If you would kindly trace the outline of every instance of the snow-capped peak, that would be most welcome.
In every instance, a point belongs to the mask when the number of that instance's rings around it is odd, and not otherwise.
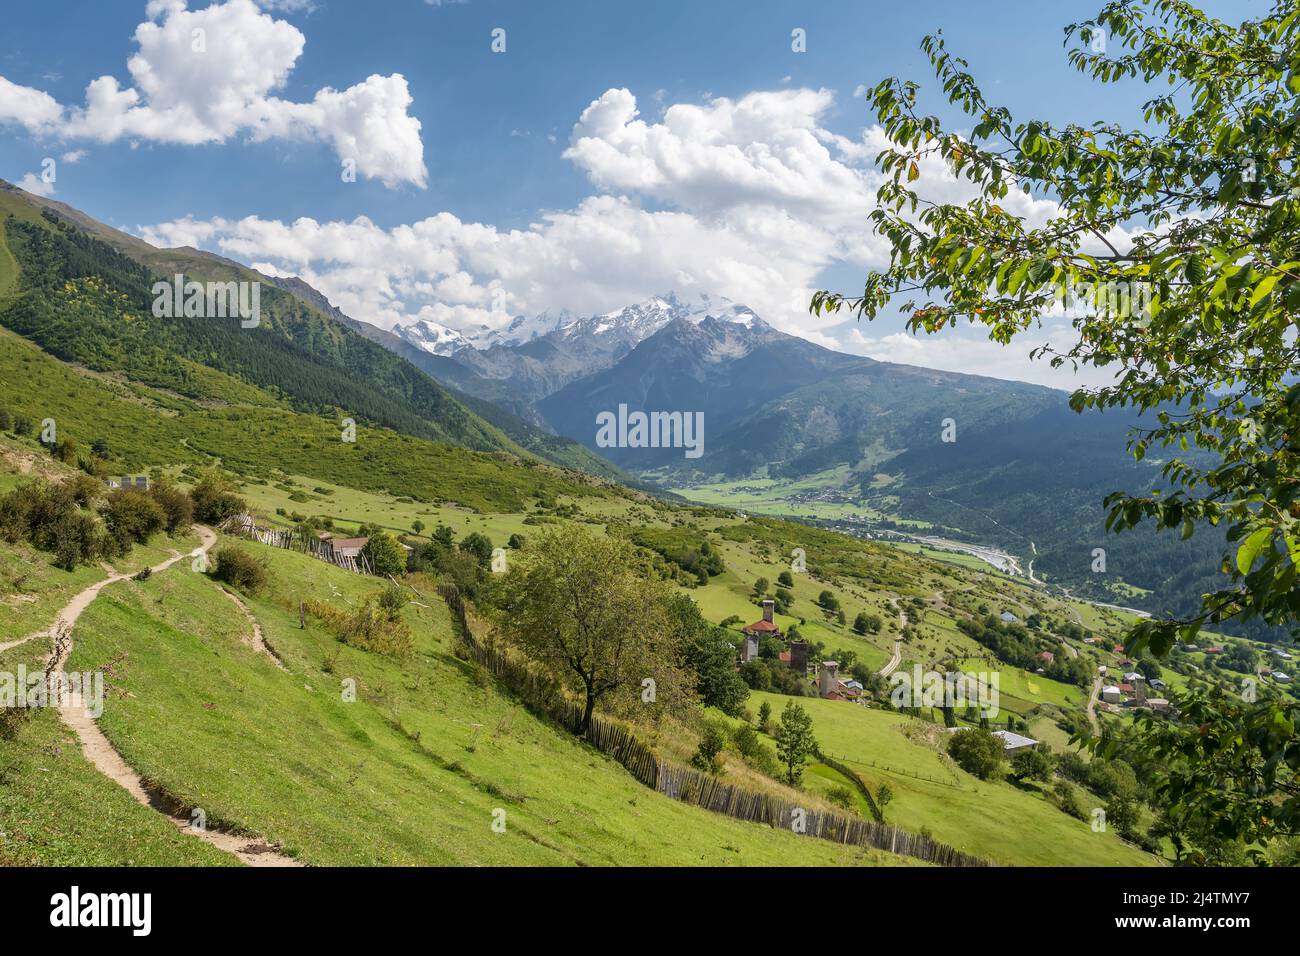
[[[747,307],[724,297],[701,294],[685,297],[670,291],[635,304],[597,315],[578,317],[567,310],[549,311],[533,316],[517,315],[506,326],[494,329],[482,325],[475,329],[457,330],[426,320],[393,330],[408,342],[434,354],[449,355],[468,347],[486,351],[494,346],[516,347],[550,335],[568,341],[592,339],[633,347],[677,318],[697,324],[707,319],[738,324],[750,328],[762,321]]]
[[[393,331],[411,345],[433,354],[446,356],[470,345],[469,338],[462,332],[429,320],[420,320],[409,325],[396,327]]]

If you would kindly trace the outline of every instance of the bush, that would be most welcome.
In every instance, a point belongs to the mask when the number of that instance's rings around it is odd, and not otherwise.
[[[162,507],[146,493],[132,489],[121,489],[110,494],[103,514],[109,534],[126,549],[132,543],[143,543],[166,526],[167,516]]]
[[[369,562],[374,574],[382,576],[403,574],[407,565],[406,554],[396,537],[385,531],[380,531],[370,535],[367,543],[361,553]]]
[[[216,579],[232,586],[252,592],[259,590],[265,583],[267,575],[265,566],[251,554],[241,549],[227,545],[217,551],[212,574]]]
[[[494,546],[490,538],[479,532],[472,532],[463,539],[459,545],[460,551],[473,555],[481,567],[486,568],[490,566]]]
[[[163,480],[153,484],[149,490],[149,496],[157,503],[164,513],[166,530],[170,533],[187,530],[193,522],[194,507],[190,496],[169,481]]]
[[[375,605],[369,603],[351,611],[342,610],[320,601],[310,600],[305,603],[306,611],[326,624],[334,633],[337,639],[357,649],[399,658],[409,655],[413,649],[413,641],[410,630],[403,622],[393,620]]]
[[[756,730],[748,723],[736,726],[732,732],[732,742],[737,752],[747,760],[759,760],[766,750]]]
[[[825,794],[828,801],[840,807],[845,810],[850,810],[853,806],[853,795],[850,790],[842,786],[834,786]]]
[[[193,506],[193,515],[198,521],[218,525],[230,518],[247,511],[247,503],[235,493],[229,483],[214,473],[206,473],[191,490],[190,495]]]
[[[726,744],[726,735],[716,723],[710,722],[705,726],[702,739],[695,754],[691,759],[691,764],[698,769],[713,774],[718,774],[722,770],[720,755]]]
[[[972,728],[951,734],[948,745],[948,753],[962,769],[980,779],[989,780],[1002,766],[1006,759],[1004,745],[1001,739],[983,728]]]
[[[73,571],[80,563],[88,563],[103,555],[98,524],[90,515],[77,511],[71,511],[59,518],[53,527],[53,549],[57,565],[66,571]]]
[[[408,602],[405,594],[402,588],[395,584],[391,584],[380,593],[378,600],[378,605],[387,615],[390,621],[395,621]]]
[[[87,474],[79,474],[66,483],[71,495],[76,504],[83,507],[89,507],[105,495],[105,486],[102,481]]]
[[[1052,791],[1052,798],[1060,810],[1070,816],[1080,820],[1088,821],[1088,814],[1080,800],[1078,788],[1066,780],[1059,780]]]
[[[1011,775],[1018,780],[1031,780],[1046,781],[1051,778],[1054,762],[1050,754],[1038,747],[1020,749],[1013,756],[1011,762]]]

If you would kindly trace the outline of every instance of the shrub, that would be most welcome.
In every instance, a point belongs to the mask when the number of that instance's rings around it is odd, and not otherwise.
[[[380,593],[378,600],[378,605],[387,615],[390,621],[395,621],[407,604],[407,598],[402,588],[395,584],[391,584]]]
[[[153,484],[149,490],[149,496],[158,504],[165,514],[165,528],[170,533],[187,530],[193,521],[194,506],[191,497],[169,481],[163,480]]]
[[[166,526],[167,517],[162,507],[146,493],[132,489],[121,489],[110,494],[103,515],[109,532],[124,548],[133,543],[142,543]]]
[[[370,535],[367,543],[361,553],[370,563],[373,573],[383,576],[401,574],[405,572],[407,564],[406,554],[397,539],[390,532],[380,531]]]
[[[1060,810],[1070,816],[1080,820],[1088,820],[1088,815],[1080,800],[1078,788],[1066,780],[1059,780],[1052,791],[1052,798]]]
[[[740,724],[733,729],[732,736],[732,741],[738,753],[747,759],[756,757],[759,751],[765,749],[762,744],[757,732],[750,724]]]
[[[479,564],[485,568],[489,566],[494,548],[493,544],[487,536],[479,532],[472,532],[463,539],[459,546],[460,550],[473,555]]]
[[[713,774],[719,773],[722,769],[720,755],[726,744],[726,736],[723,731],[716,723],[710,722],[705,726],[702,739],[695,754],[691,759],[691,764],[698,769]]]
[[[267,573],[264,565],[247,551],[228,545],[220,548],[217,552],[212,573],[216,579],[238,588],[253,592],[257,591],[265,584]]]
[[[98,524],[90,515],[77,511],[71,511],[60,517],[53,528],[53,549],[57,565],[70,572],[82,563],[88,563],[101,555],[101,541]]]
[[[853,808],[853,795],[851,791],[842,786],[834,786],[826,794],[826,798],[832,803],[846,810]]]
[[[233,492],[231,485],[215,473],[206,473],[191,490],[190,495],[192,501],[194,519],[211,524],[219,524],[247,510],[246,502]]]
[[[1006,761],[1005,750],[1002,740],[983,728],[972,728],[951,734],[948,745],[948,753],[962,769],[981,779],[990,779]]]
[[[306,611],[322,621],[335,635],[337,639],[357,649],[399,658],[409,655],[413,649],[413,641],[410,630],[403,622],[392,620],[374,604],[368,603],[354,610],[346,611],[320,601],[312,600],[305,602]]]
[[[1031,780],[1046,781],[1051,778],[1054,762],[1049,752],[1037,747],[1020,749],[1013,756],[1011,762],[1011,775],[1018,780]]]
[[[78,474],[66,483],[73,500],[80,506],[89,507],[105,495],[105,487],[102,481],[87,474]]]

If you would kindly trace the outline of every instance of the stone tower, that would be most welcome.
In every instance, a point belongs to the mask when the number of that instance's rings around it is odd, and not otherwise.
[[[823,661],[820,668],[819,679],[819,693],[823,698],[828,697],[833,693],[838,691],[838,661]]]

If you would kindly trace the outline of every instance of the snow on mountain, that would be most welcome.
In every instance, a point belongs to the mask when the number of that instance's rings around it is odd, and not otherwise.
[[[393,332],[408,343],[427,352],[438,355],[449,356],[461,349],[470,345],[469,338],[462,332],[428,320],[420,320],[410,325],[394,327]]]
[[[751,327],[761,320],[747,307],[726,298],[704,294],[686,298],[669,293],[599,315],[577,316],[567,310],[549,311],[533,316],[516,316],[504,328],[492,329],[487,326],[458,330],[425,319],[393,330],[410,344],[434,354],[451,356],[467,347],[483,352],[496,346],[515,348],[544,338],[559,344],[598,343],[613,347],[632,348],[674,320],[683,319],[697,325],[707,317]]]

